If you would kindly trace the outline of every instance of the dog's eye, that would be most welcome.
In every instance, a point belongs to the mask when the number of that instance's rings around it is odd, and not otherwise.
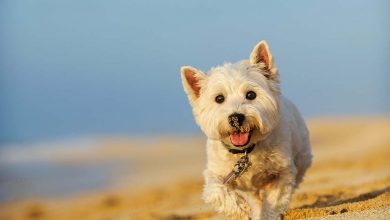
[[[256,97],[256,93],[252,91],[248,91],[246,95],[246,99],[250,100],[254,100]]]
[[[218,95],[217,97],[216,95],[215,101],[220,104],[221,103],[223,103],[225,99],[226,98],[222,95]]]

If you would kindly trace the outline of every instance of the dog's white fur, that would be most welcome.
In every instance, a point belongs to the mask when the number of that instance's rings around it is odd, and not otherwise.
[[[193,67],[187,66],[181,68],[183,85],[193,109],[193,113],[196,121],[208,138],[207,145],[207,168],[204,172],[205,182],[203,197],[206,202],[212,204],[218,212],[223,213],[231,219],[279,219],[287,209],[293,192],[302,180],[307,169],[311,164],[311,151],[308,131],[304,121],[294,104],[280,94],[278,72],[266,42],[262,40],[253,50],[249,59],[232,64],[228,63],[210,70],[207,75]],[[244,114],[246,118],[242,127],[245,131],[253,130],[250,142],[257,144],[249,156],[252,166],[242,175],[229,185],[222,184],[224,178],[232,169],[235,163],[243,154],[231,154],[223,144],[229,141],[229,136],[234,130],[227,121],[230,114],[238,112]],[[247,91],[254,91],[257,95],[255,100],[249,100],[245,99]],[[218,95],[223,95],[225,99],[224,103],[216,103],[214,98]]]

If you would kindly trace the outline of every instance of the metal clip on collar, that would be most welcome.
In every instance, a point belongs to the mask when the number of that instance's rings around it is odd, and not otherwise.
[[[228,184],[230,183],[247,171],[247,170],[251,165],[251,163],[250,163],[247,150],[246,150],[244,155],[236,162],[231,172],[224,178],[223,183],[224,184]]]

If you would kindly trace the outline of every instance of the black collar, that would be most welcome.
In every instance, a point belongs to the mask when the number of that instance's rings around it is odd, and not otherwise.
[[[255,147],[257,145],[253,144],[249,147],[245,149],[241,150],[235,149],[229,149],[222,141],[222,143],[229,152],[233,154],[241,154],[245,153],[246,150],[247,154],[251,153]]]

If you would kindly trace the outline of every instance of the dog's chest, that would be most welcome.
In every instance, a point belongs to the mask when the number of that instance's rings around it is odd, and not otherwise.
[[[265,187],[275,182],[279,179],[282,174],[284,169],[278,162],[274,161],[266,160],[268,159],[259,160],[259,158],[253,159],[252,157],[251,165],[246,172],[245,172],[231,183],[233,187],[244,190],[257,190]]]
[[[248,155],[251,166],[239,176],[229,183],[230,187],[248,191],[255,191],[277,181],[284,173],[288,172],[288,160],[284,157],[282,152],[275,147],[272,148],[265,145],[258,145],[262,148],[255,149]],[[207,169],[212,173],[218,176],[221,182],[224,182],[235,167],[238,160],[244,156],[243,154],[232,154],[225,149],[223,145],[208,145],[208,160]]]

